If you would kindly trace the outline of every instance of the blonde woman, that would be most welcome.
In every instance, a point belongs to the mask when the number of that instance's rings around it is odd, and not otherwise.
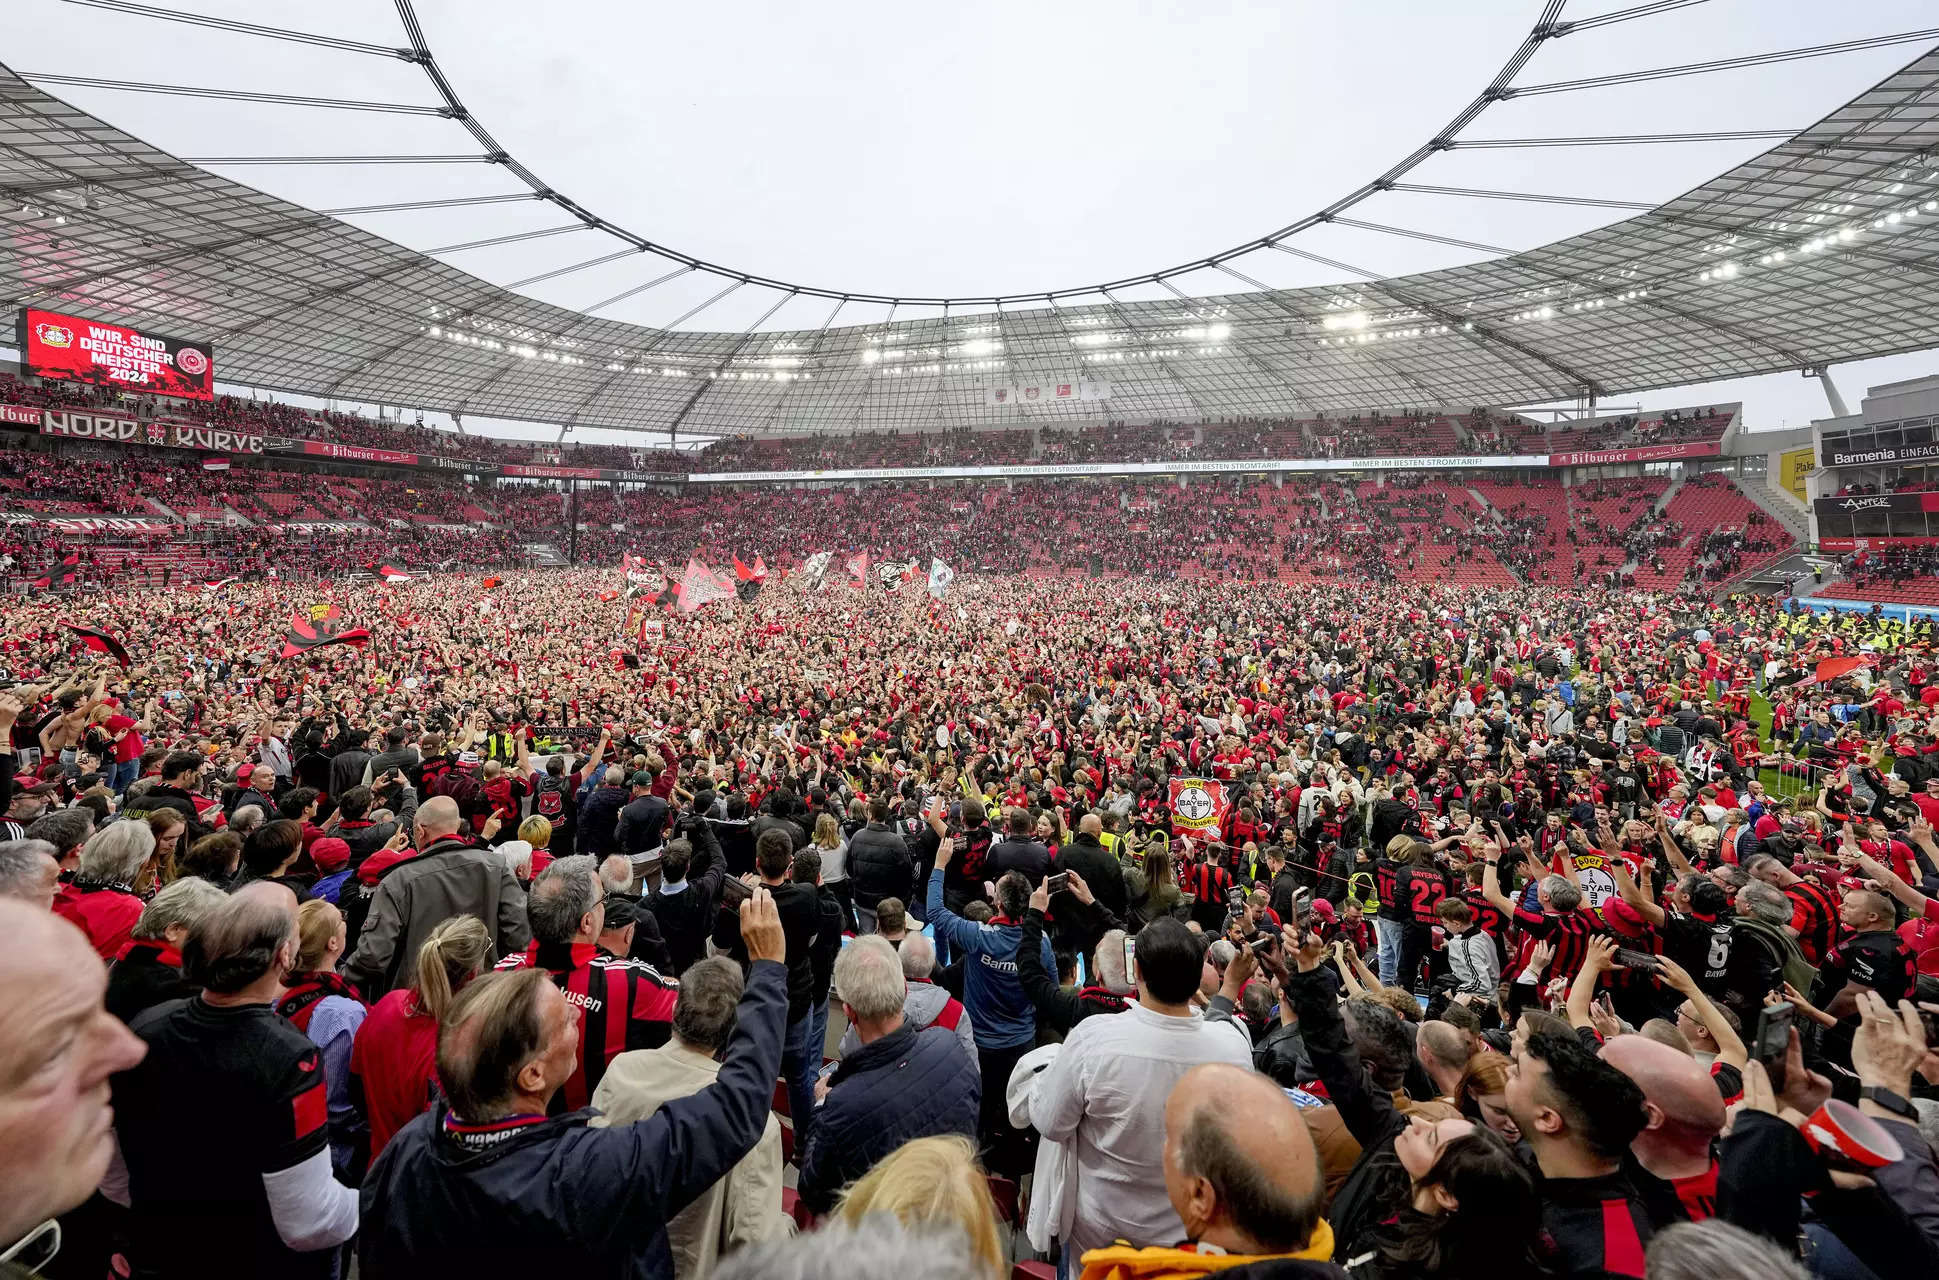
[[[355,1037],[348,1069],[359,1081],[370,1129],[370,1156],[374,1160],[398,1129],[429,1106],[439,1024],[460,989],[492,963],[492,934],[479,918],[467,915],[450,918],[437,926],[420,946],[412,985],[390,992],[374,1006]]]
[[[849,838],[842,833],[834,813],[822,812],[816,820],[810,844],[819,852],[821,859],[821,882],[833,895],[840,904],[844,931],[856,933],[852,892],[845,867]]]
[[[284,980],[285,991],[275,1010],[306,1033],[319,1050],[326,1082],[332,1165],[339,1173],[349,1169],[354,1145],[352,1132],[358,1111],[349,1082],[349,1067],[355,1038],[368,1010],[355,987],[337,972],[345,948],[347,933],[344,917],[335,905],[317,898],[302,903],[297,912],[299,955],[297,969]]]
[[[853,1227],[874,1215],[890,1215],[914,1231],[959,1231],[980,1273],[997,1280],[1009,1273],[995,1207],[984,1171],[977,1164],[972,1141],[953,1135],[914,1139],[891,1153],[847,1189],[832,1216],[834,1220]]]

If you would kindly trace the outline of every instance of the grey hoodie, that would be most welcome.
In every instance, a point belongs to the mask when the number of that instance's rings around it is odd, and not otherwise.
[[[930,982],[910,979],[907,983],[903,1011],[904,1023],[919,1032],[930,1027],[952,999],[947,990]],[[957,1039],[971,1059],[976,1061],[976,1051],[969,1012],[964,1008],[954,1029]],[[846,1059],[861,1047],[856,1028],[850,1024],[839,1043],[837,1056]]]

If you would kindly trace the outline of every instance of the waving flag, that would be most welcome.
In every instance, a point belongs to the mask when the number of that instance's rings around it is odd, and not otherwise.
[[[386,583],[408,582],[412,580],[414,576],[387,564],[378,566],[377,575]]]
[[[502,585],[503,579],[496,577],[487,577],[482,580],[480,585],[482,589],[489,590]]]
[[[811,556],[804,561],[795,575],[796,582],[803,589],[812,589],[821,585],[832,559],[832,551],[822,551]]]
[[[287,659],[315,649],[333,645],[345,645],[361,648],[370,640],[369,632],[361,627],[344,629],[337,626],[342,611],[335,605],[316,605],[304,614],[297,615],[285,637],[284,647],[279,656]]]
[[[622,554],[622,568],[625,579],[630,583],[650,585],[656,575],[644,556]]]
[[[845,564],[848,571],[854,576],[857,586],[865,586],[867,570],[870,560],[869,554],[864,550],[846,559]]]
[[[941,600],[956,575],[955,571],[938,558],[932,558],[927,587],[929,593],[934,599]]]
[[[735,554],[732,563],[735,579],[740,582],[758,581],[764,577],[766,572],[757,555],[756,566],[750,566],[744,563]]]
[[[32,581],[31,586],[38,590],[47,590],[56,584],[56,578],[50,572]],[[66,572],[58,577],[58,586],[70,586],[74,584],[77,576],[72,572]]]
[[[690,558],[680,584],[679,607],[683,613],[692,613],[709,602],[734,596],[734,587],[696,559]]]
[[[753,567],[753,575],[756,580],[764,580],[768,573],[768,569],[762,556],[758,552]]]
[[[612,602],[618,599],[621,593],[616,590],[608,590],[598,594],[597,598],[599,602],[604,603]]]
[[[1874,658],[1871,654],[1861,656],[1830,658],[1822,660],[1816,665],[1815,680],[1819,683],[1828,683],[1861,668],[1872,665]]]
[[[98,628],[62,621],[59,626],[77,634],[90,651],[111,655],[124,669],[130,665],[129,655],[119,640],[107,631]]]
[[[205,592],[215,591],[231,583],[239,580],[238,576],[232,575],[220,579],[211,581],[203,584],[201,589]]]

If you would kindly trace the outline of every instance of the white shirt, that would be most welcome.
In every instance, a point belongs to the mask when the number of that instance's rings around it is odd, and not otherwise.
[[[1167,1197],[1163,1167],[1165,1101],[1177,1081],[1193,1067],[1212,1061],[1252,1070],[1247,1037],[1237,1024],[1163,1015],[1136,1003],[1122,1013],[1091,1016],[1073,1027],[1060,1054],[1035,1089],[1030,1119],[1045,1140],[1066,1144],[1076,1188],[1076,1207],[1069,1245],[1078,1251],[1104,1247],[1121,1235],[1136,1245],[1171,1245],[1184,1237],[1184,1228]]]

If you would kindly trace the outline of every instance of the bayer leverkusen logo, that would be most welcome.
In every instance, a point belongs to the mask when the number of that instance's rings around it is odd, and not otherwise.
[[[1223,784],[1216,780],[1199,778],[1179,778],[1170,783],[1172,813],[1176,827],[1191,830],[1200,830],[1217,826],[1225,807]]]
[[[196,348],[184,347],[177,351],[175,359],[178,370],[192,377],[199,377],[209,370],[209,358]]]

